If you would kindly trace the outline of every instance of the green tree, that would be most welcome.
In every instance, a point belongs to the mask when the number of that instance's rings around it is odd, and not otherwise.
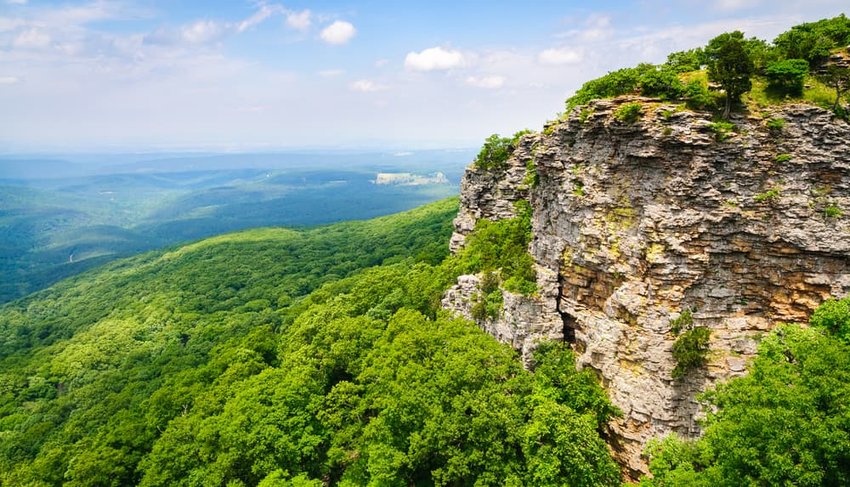
[[[817,76],[822,82],[835,89],[835,100],[833,106],[833,110],[837,112],[840,108],[840,103],[843,96],[850,88],[850,68],[840,66],[833,64],[828,64],[819,72]]]
[[[660,68],[649,70],[643,73],[639,79],[639,86],[642,94],[648,96],[656,96],[665,99],[678,99],[684,94],[685,88],[674,70],[668,69]]]
[[[810,23],[800,24],[781,34],[773,42],[787,59],[799,58],[807,60],[813,67],[822,64],[828,57],[832,48],[839,47],[844,47],[850,44],[850,20],[843,14],[833,18]]]
[[[668,55],[664,66],[676,73],[682,73],[700,70],[707,62],[703,48],[696,48],[691,50],[675,52]]]
[[[774,46],[761,39],[753,37],[744,41],[744,47],[748,54],[754,65],[754,69],[756,73],[763,74],[768,65],[782,59],[781,52]]]
[[[474,162],[475,166],[482,169],[501,169],[505,167],[508,159],[513,151],[512,139],[500,137],[498,134],[491,134],[485,141],[481,149]]]
[[[751,77],[754,71],[754,65],[746,49],[743,33],[739,31],[724,33],[710,40],[705,50],[707,59],[709,80],[718,83],[725,93],[725,101],[723,117],[728,118],[731,111],[732,104],[740,99],[741,95],[747,92],[752,88]]]
[[[809,65],[807,61],[803,59],[788,59],[775,62],[767,66],[765,73],[770,87],[785,92],[796,95],[801,95],[803,91],[805,79],[809,71]]]
[[[823,329],[849,343],[850,343],[850,296],[839,300],[835,299],[830,299],[824,302],[813,314],[810,320],[810,325]]]

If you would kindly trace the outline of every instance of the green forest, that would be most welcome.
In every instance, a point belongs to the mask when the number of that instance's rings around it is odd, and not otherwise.
[[[494,341],[469,322],[452,318],[437,309],[440,292],[459,273],[498,265],[504,235],[515,235],[519,246],[525,245],[523,218],[492,224],[461,256],[448,259],[446,245],[457,200],[446,200],[397,216],[307,230],[261,229],[222,236],[113,263],[6,306],[0,314],[0,385],[0,471],[3,485],[318,485],[556,485],[613,485],[620,475],[599,432],[615,411],[590,372],[576,372],[571,351],[555,343],[538,350],[536,372],[525,371],[511,349]]]

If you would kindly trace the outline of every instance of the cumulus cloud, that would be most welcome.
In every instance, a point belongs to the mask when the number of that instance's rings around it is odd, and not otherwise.
[[[286,16],[286,24],[292,28],[301,31],[306,31],[312,24],[312,15],[310,10],[306,9],[300,12],[288,12]]]
[[[465,79],[465,83],[468,85],[480,88],[491,89],[496,89],[504,86],[505,78],[501,76],[488,76],[480,77],[470,76]]]
[[[578,63],[582,61],[583,55],[581,51],[573,48],[564,47],[562,48],[552,48],[544,50],[538,54],[538,61],[543,64],[557,65],[572,64]]]
[[[445,49],[441,47],[432,47],[419,52],[412,52],[408,53],[405,59],[405,67],[412,70],[419,71],[447,70],[457,67],[462,66],[464,62],[464,57],[461,51]]]
[[[349,86],[352,91],[363,92],[375,92],[382,91],[386,90],[386,86],[382,85],[370,80],[363,79],[352,82]]]
[[[351,23],[344,21],[335,21],[321,31],[320,36],[322,40],[329,44],[336,45],[342,45],[347,43],[356,35],[356,29]]]
[[[18,83],[20,81],[19,78],[12,76],[0,76],[0,85],[10,85]]]
[[[18,34],[13,41],[13,46],[17,48],[32,49],[41,49],[49,46],[52,38],[46,33],[39,29],[35,28],[30,28]]]

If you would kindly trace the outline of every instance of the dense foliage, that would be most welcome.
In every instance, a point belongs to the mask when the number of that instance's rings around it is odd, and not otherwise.
[[[751,77],[755,68],[754,64],[745,47],[745,40],[742,32],[736,30],[735,32],[722,34],[710,40],[705,49],[707,64],[708,80],[718,83],[724,92],[725,101],[723,118],[728,118],[732,103],[738,101],[741,95],[752,89]]]
[[[474,233],[469,236],[465,246],[456,257],[449,260],[446,264],[452,266],[455,274],[489,272],[497,271],[503,287],[510,291],[527,295],[536,291],[536,276],[533,259],[528,252],[528,247],[532,237],[531,219],[533,210],[526,200],[516,202],[515,209],[517,214],[515,218],[496,221],[482,219],[477,222]]]
[[[714,38],[704,47],[670,54],[665,63],[656,66],[644,62],[633,68],[623,68],[587,82],[566,101],[567,111],[596,99],[635,94],[685,102],[692,109],[723,110],[723,118],[728,118],[729,112],[746,92],[758,89],[750,101],[760,104],[773,104],[783,102],[790,97],[810,101],[827,108],[833,108],[837,115],[846,117],[848,111],[840,104],[850,84],[850,74],[847,69],[838,69],[827,63],[830,54],[850,45],[850,20],[843,14],[835,18],[799,25],[780,35],[771,43],[755,38],[747,38],[739,31],[722,34]],[[836,96],[827,103],[822,92],[824,85],[835,90]],[[723,105],[718,105],[716,97],[710,94],[711,88],[722,93]],[[811,93],[803,89],[811,84]]]
[[[688,329],[678,336],[673,345],[672,352],[673,357],[677,364],[672,373],[672,378],[681,378],[690,370],[703,366],[706,362],[709,349],[710,329],[703,326],[697,326]]]
[[[805,79],[809,72],[809,66],[807,61],[802,59],[787,59],[770,64],[766,69],[765,73],[771,88],[784,92],[799,95],[803,93]]]
[[[828,301],[817,310],[811,320],[812,329],[789,325],[779,326],[760,343],[758,353],[747,376],[734,379],[705,394],[703,398],[709,405],[704,437],[690,442],[671,436],[650,445],[648,452],[653,479],[643,479],[642,485],[659,487],[685,485],[713,487],[747,485],[837,486],[850,484],[850,354],[850,299]]]
[[[460,270],[484,261],[505,265],[488,254],[496,249],[471,237],[468,256],[446,259],[446,243],[457,204],[449,200],[397,216],[302,231],[266,229],[238,233],[110,264],[0,309],[0,485],[324,485],[617,485],[620,474],[598,432],[614,411],[591,374],[576,372],[571,352],[557,345],[541,348],[535,374],[524,371],[511,348],[499,344],[468,322],[439,313],[436,298]]]
[[[492,169],[500,170],[505,168],[507,161],[513,153],[517,146],[521,137],[532,132],[526,129],[516,132],[511,138],[501,137],[497,134],[493,134],[486,139],[474,161],[474,165],[479,168],[487,170]]]
[[[850,45],[850,19],[843,14],[836,17],[815,22],[801,24],[793,27],[788,31],[781,34],[774,40],[774,44],[784,58],[791,59],[804,59],[813,65],[822,63],[829,55],[831,50],[836,47],[845,47]]]
[[[638,88],[642,74],[655,70],[655,67],[650,64],[643,63],[634,68],[624,68],[609,73],[599,78],[584,83],[582,86],[572,97],[567,100],[567,108],[569,109],[576,106],[585,104],[594,99],[612,97],[634,92]]]

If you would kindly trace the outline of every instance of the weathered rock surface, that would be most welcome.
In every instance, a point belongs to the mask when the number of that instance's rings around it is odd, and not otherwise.
[[[525,136],[504,171],[484,171],[471,167],[463,177],[461,203],[451,248],[458,249],[479,218],[499,219],[513,217],[513,201],[528,198],[533,208],[533,241],[530,248],[538,269],[538,296],[528,298],[505,293],[505,308],[500,318],[480,325],[490,333],[520,350],[527,361],[536,342],[543,338],[565,339],[574,344],[580,366],[593,368],[624,416],[610,424],[611,444],[624,467],[633,475],[646,470],[641,454],[647,439],[674,431],[688,438],[699,434],[697,394],[716,381],[742,374],[760,336],[779,322],[805,322],[816,306],[827,298],[850,293],[850,145],[850,127],[819,108],[799,104],[734,119],[738,129],[723,141],[715,133],[709,116],[641,97],[596,101],[536,135]],[[711,328],[709,365],[675,381],[670,377],[675,364],[671,352],[675,338],[669,322],[685,309],[693,310],[695,324]],[[465,276],[445,295],[444,306],[466,315],[478,285],[475,276]],[[620,104],[641,102],[644,116],[632,125],[612,116]],[[523,184],[529,159],[535,164],[540,182],[533,188]],[[772,117],[786,120],[782,130],[770,130],[765,122]]]

